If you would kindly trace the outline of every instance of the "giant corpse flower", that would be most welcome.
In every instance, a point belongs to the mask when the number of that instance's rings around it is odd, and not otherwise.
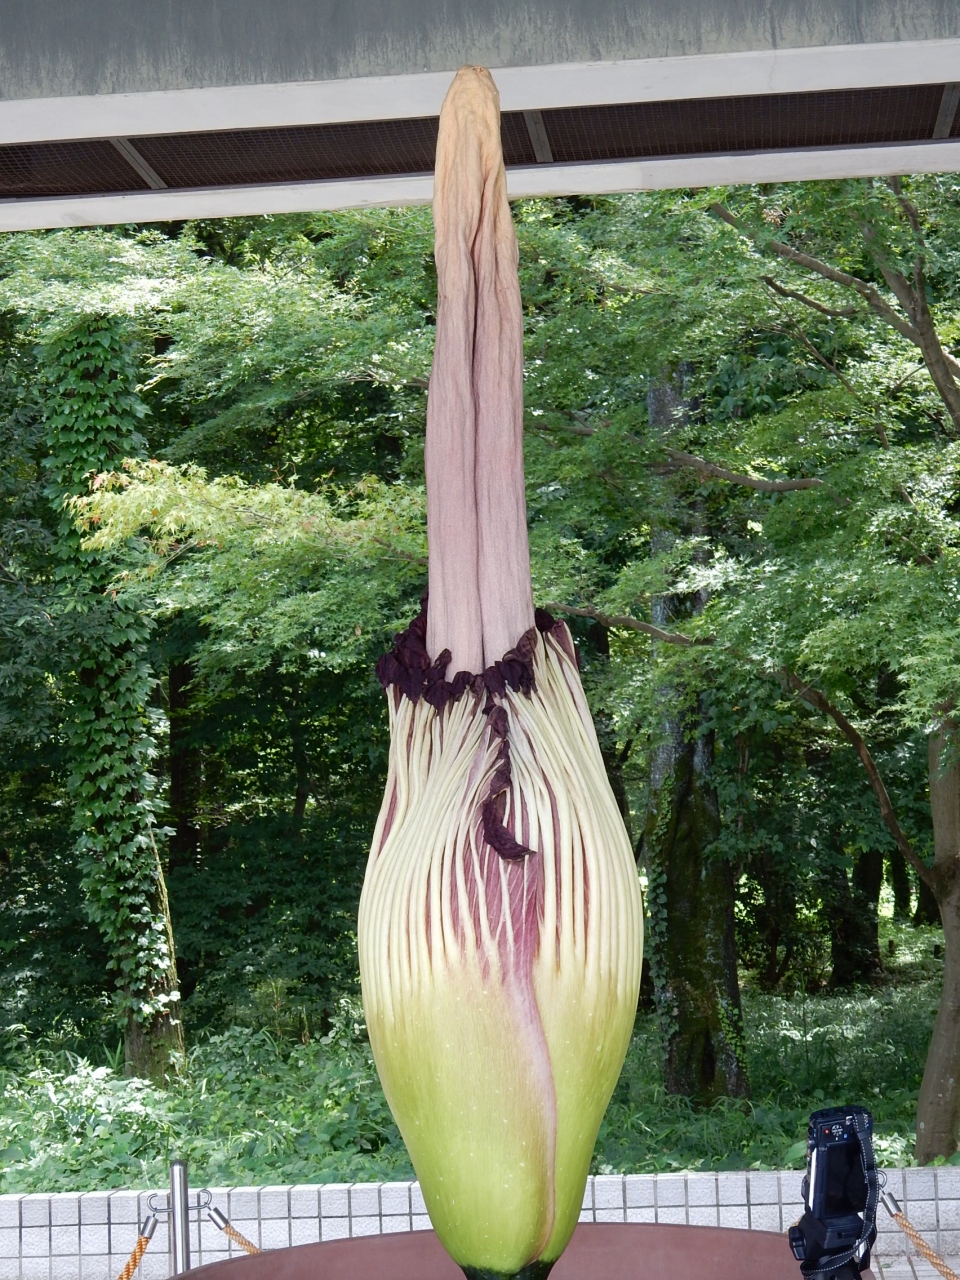
[[[522,327],[517,244],[506,195],[496,90],[488,71],[464,67],[454,79],[441,113],[434,202],[439,301],[427,420],[429,603],[377,667],[389,701],[391,736],[389,775],[360,903],[359,944],[363,998],[370,1039],[384,1089],[415,1166],[435,1230],[468,1278],[545,1277],[572,1235],[600,1122],[622,1065],[636,1010],[642,954],[642,908],[635,862],[606,774],[580,681],[575,648],[565,624],[533,610],[522,458]]]

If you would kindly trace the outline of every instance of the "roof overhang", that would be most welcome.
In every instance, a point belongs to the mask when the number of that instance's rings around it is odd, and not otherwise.
[[[725,40],[701,30],[697,52],[579,61],[550,61],[551,47],[532,49],[542,61],[492,67],[500,91],[509,189],[512,197],[603,192],[960,169],[960,5],[952,4],[953,17],[913,31],[924,38],[893,38],[882,22],[874,27],[883,40],[805,45],[763,48],[756,24]],[[46,63],[12,89],[21,95],[0,100],[0,230],[150,221],[426,202],[430,199],[437,114],[451,78],[451,67],[411,69],[412,55],[397,56],[389,74],[343,74],[332,78],[263,81],[263,69],[231,65],[232,76],[200,66],[191,83],[160,60],[137,75],[114,52],[112,61],[66,69],[55,84]],[[676,0],[679,20],[729,7],[729,0]],[[670,47],[663,32],[659,42],[623,35],[621,45],[629,52]],[[579,47],[610,52],[612,44],[583,29]],[[0,37],[0,72],[11,60],[5,31]],[[821,19],[831,0],[810,0]],[[910,0],[915,17],[927,8],[926,0]],[[761,35],[767,47],[777,43],[772,28]],[[544,0],[528,0],[536,8],[556,10]],[[619,0],[592,0],[600,10]],[[460,46],[473,54],[483,40]],[[30,96],[35,88],[64,90]],[[878,14],[887,0],[872,0]],[[189,0],[166,0],[175,9]]]

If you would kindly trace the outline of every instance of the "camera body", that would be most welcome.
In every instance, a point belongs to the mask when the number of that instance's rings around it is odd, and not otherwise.
[[[807,1145],[807,1173],[801,1185],[806,1208],[798,1224],[789,1230],[790,1245],[804,1275],[823,1280],[852,1280],[869,1266],[870,1248],[876,1237],[875,1219],[879,1190],[872,1141],[872,1116],[863,1107],[821,1109],[810,1117]]]

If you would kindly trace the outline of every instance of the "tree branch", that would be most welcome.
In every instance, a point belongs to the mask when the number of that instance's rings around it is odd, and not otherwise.
[[[815,359],[832,373],[844,387],[856,400],[860,401],[861,397],[855,388],[835,364],[827,359],[816,347],[804,332],[798,323],[794,322],[791,326],[791,329]]]
[[[394,558],[426,568],[428,564],[428,557],[399,550],[389,540],[379,537],[373,537],[372,542],[376,545],[384,548],[387,553],[387,558]]]
[[[822,692],[806,683],[795,672],[783,667],[783,673],[788,683],[802,699],[832,719],[843,735],[857,751],[878,801],[882,818],[898,848],[923,881],[932,888],[932,876],[930,870],[916,852],[911,842],[899,824],[888,793],[875,763],[863,738],[842,712],[830,702]]]
[[[888,184],[895,194],[900,205],[914,233],[918,245],[921,250],[927,248],[922,232],[918,209],[903,192],[900,177],[892,176],[887,179]]]
[[[707,475],[761,492],[775,493],[809,489],[821,486],[824,481],[814,477],[785,480],[770,480],[734,472],[684,451],[666,448],[665,452],[676,465],[694,468]],[[597,428],[589,425],[566,422],[557,424],[555,429],[587,437],[592,436]],[[538,423],[537,427],[544,426],[550,428],[554,424]]]
[[[626,616],[611,616],[594,609],[571,606],[550,602],[543,607],[549,612],[557,612],[590,619],[607,628],[625,629],[648,635],[657,640],[684,647],[696,647],[713,645],[715,637],[689,637],[680,633],[667,631],[638,619]]]
[[[429,378],[414,375],[407,378],[397,378],[392,376],[387,369],[367,368],[360,372],[356,380],[362,382],[371,382],[377,385],[398,386],[406,386],[429,391]]]
[[[901,388],[908,381],[918,373],[922,371],[926,368],[925,362],[921,362],[895,382],[889,385],[884,394],[886,398]]]
[[[943,349],[929,313],[924,290],[912,287],[903,275],[876,259],[887,284],[910,318],[904,318],[885,300],[873,285],[776,239],[761,239],[747,228],[722,203],[716,202],[709,207],[714,214],[752,242],[762,252],[771,253],[858,293],[871,310],[921,351],[930,374],[956,426],[960,430],[960,388],[956,385],[960,374],[960,363]],[[867,225],[859,228],[868,246],[874,231]],[[910,211],[904,211],[908,219],[913,224]],[[922,264],[919,273],[922,280]]]
[[[799,292],[782,286],[773,278],[769,276],[762,276],[761,279],[776,293],[785,298],[794,299],[815,310],[831,318],[851,318],[857,314],[858,309],[855,304],[844,308],[833,308],[826,306]]]
[[[882,819],[900,851],[922,880],[932,889],[935,874],[922,860],[899,823],[887,790],[874,760],[863,738],[839,708],[833,705],[822,692],[804,681],[789,668],[783,667],[781,673],[789,685],[803,700],[833,720],[843,735],[857,752],[879,804]],[[550,603],[544,607],[548,610],[588,618],[608,628],[622,628],[650,635],[655,639],[685,647],[712,645],[716,637],[693,638],[674,632],[668,632],[632,617],[610,616],[593,609]]]
[[[595,427],[588,425],[577,424],[576,422],[566,422],[554,423],[535,420],[529,424],[529,429],[544,430],[557,430],[585,437],[589,437],[595,434]]]
[[[741,224],[737,218],[721,203],[716,202],[709,207],[713,213],[754,243],[761,251],[771,253],[805,268],[833,282],[854,290],[864,299],[873,311],[915,345],[921,347],[920,336],[915,327],[896,312],[868,282],[842,271],[783,242],[775,239],[762,241]]]
[[[878,262],[879,268],[888,286],[910,318],[912,326],[917,329],[917,323],[915,291],[906,278],[901,272],[895,270],[886,263]],[[868,232],[869,228],[863,231],[865,241],[869,245],[873,237]]]
[[[694,468],[705,474],[758,491],[770,493],[809,489],[821,486],[823,482],[818,478],[812,477],[787,480],[770,480],[733,472],[689,453],[671,448],[666,448],[665,452],[678,465]]]

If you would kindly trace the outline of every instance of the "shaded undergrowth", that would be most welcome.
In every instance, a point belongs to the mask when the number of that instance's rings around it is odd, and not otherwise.
[[[172,1157],[188,1159],[194,1186],[407,1178],[413,1173],[379,1085],[356,1007],[345,1001],[331,1034],[306,1044],[286,1039],[263,1026],[234,1027],[193,1047],[183,1078],[166,1091],[123,1077],[115,1065],[95,1065],[50,1042],[8,1038],[0,1081],[0,1191],[45,1191],[164,1185]],[[799,1166],[809,1111],[825,1105],[863,1101],[876,1115],[878,1157],[887,1166],[911,1162],[916,1100],[939,988],[938,931],[885,926],[886,983],[876,988],[833,995],[763,995],[745,985],[744,1004],[752,1101],[722,1100],[709,1109],[697,1109],[686,1099],[664,1093],[654,1016],[640,1015],[628,1058],[599,1136],[593,1167],[596,1172]]]

